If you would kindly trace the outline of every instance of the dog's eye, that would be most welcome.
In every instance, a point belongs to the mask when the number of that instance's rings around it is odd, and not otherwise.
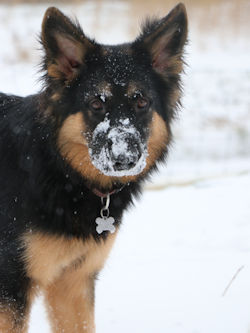
[[[93,111],[102,112],[104,110],[104,106],[102,102],[98,99],[95,99],[90,102],[90,107]]]
[[[147,109],[149,105],[149,101],[145,98],[139,97],[137,100],[136,104],[136,108],[138,111],[142,111]]]

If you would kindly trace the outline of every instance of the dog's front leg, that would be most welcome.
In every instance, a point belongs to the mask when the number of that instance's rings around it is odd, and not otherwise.
[[[6,306],[5,303],[3,306],[1,303],[0,308],[0,332],[3,333],[26,333],[28,328],[28,321],[27,323],[28,316],[24,315],[18,311],[11,309],[11,305]]]
[[[65,271],[53,284],[46,288],[46,298],[47,308],[53,331],[53,333],[95,333],[94,312],[94,291],[95,275],[88,275],[81,269]]]

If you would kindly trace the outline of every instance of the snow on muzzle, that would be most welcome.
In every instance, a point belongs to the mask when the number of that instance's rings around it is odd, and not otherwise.
[[[115,126],[110,126],[110,121],[106,119],[96,126],[89,147],[89,152],[93,165],[103,173],[108,176],[115,176],[119,177],[124,176],[128,176],[140,174],[146,166],[147,151],[147,147],[146,143],[143,143],[139,132],[129,121],[129,119],[124,119],[120,120],[119,124]]]

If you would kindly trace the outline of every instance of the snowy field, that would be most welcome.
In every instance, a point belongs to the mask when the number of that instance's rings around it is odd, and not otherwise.
[[[125,217],[117,242],[97,284],[96,311],[97,333],[153,333],[250,333],[250,60],[249,18],[250,12],[250,1],[229,1],[211,3],[205,0],[203,6],[196,1],[187,1],[190,20],[190,40],[186,57],[188,65],[186,69],[183,109],[175,126],[175,141],[167,167],[162,167],[160,173],[155,176],[152,183],[147,185],[143,197]],[[43,14],[48,5],[0,5],[0,91],[24,95],[36,92],[39,88],[37,69],[40,54],[36,37],[39,32]],[[100,42],[110,43],[128,41],[136,35],[139,18],[152,13],[163,15],[171,8],[173,1],[167,5],[165,1],[139,1],[117,1],[107,2],[91,1],[78,5],[56,5],[69,14],[77,15],[85,31]],[[41,297],[33,308],[29,333],[50,333]]]

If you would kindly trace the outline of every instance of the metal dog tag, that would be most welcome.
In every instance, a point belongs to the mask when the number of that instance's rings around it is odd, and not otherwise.
[[[101,200],[103,206],[100,212],[101,217],[97,217],[95,221],[97,225],[96,228],[97,233],[100,234],[104,231],[109,231],[110,233],[114,233],[116,229],[114,225],[115,221],[115,219],[111,216],[109,216],[109,209],[110,199],[110,195],[108,194],[106,198],[102,197]],[[106,200],[105,205],[104,202],[105,198]]]
[[[116,229],[114,225],[113,225],[115,221],[113,217],[107,217],[103,216],[105,217],[99,217],[95,220],[97,225],[96,228],[97,233],[100,234],[104,231],[110,231],[110,233],[114,233]]]

